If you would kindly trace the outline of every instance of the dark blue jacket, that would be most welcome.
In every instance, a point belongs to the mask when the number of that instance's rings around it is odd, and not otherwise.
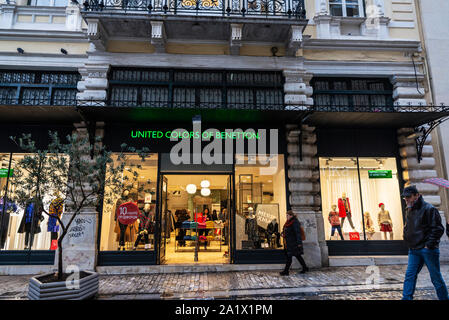
[[[303,250],[302,243],[300,228],[300,223],[296,217],[295,217],[292,225],[284,228],[285,244],[285,248],[288,256],[294,256],[299,254],[303,254]],[[301,245],[301,247],[298,246]]]

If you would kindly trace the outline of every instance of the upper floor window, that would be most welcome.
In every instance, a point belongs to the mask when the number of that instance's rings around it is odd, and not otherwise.
[[[78,72],[56,72],[36,71],[32,72],[28,71],[18,71],[0,70],[0,104],[15,105],[13,104],[30,105],[74,105],[76,102],[77,84],[81,77]]]
[[[364,107],[372,107],[377,110],[381,110],[385,108],[390,109],[393,105],[392,86],[388,79],[372,79],[350,78],[312,78],[314,104],[318,106],[351,108]]]
[[[28,0],[28,5],[31,6],[50,6],[63,7],[68,6],[68,0]]]
[[[364,6],[363,0],[329,0],[329,8],[331,16],[354,17],[363,17],[364,13],[363,4]]]

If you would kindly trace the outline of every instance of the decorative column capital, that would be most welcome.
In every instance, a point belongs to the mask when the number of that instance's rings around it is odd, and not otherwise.
[[[165,31],[164,22],[162,21],[151,21],[151,44],[155,47],[155,51],[158,53],[165,53],[166,51],[166,35]]]
[[[231,55],[238,55],[240,54],[240,50],[242,38],[243,24],[232,24],[230,25],[231,29],[230,47],[230,51]]]
[[[86,19],[86,21],[88,25],[87,34],[89,41],[91,41],[95,46],[95,50],[105,51],[107,46],[108,37],[104,27],[102,25],[99,19]]]

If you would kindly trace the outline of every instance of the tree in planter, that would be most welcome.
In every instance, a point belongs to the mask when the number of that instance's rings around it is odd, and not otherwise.
[[[115,154],[109,151],[100,142],[100,137],[96,138],[93,145],[86,135],[74,133],[66,137],[67,142],[62,142],[57,133],[49,131],[50,143],[45,149],[38,149],[30,134],[23,134],[21,138],[10,137],[27,154],[16,163],[13,177],[11,182],[14,189],[13,200],[26,209],[31,204],[35,205],[31,223],[32,229],[40,224],[33,219],[39,219],[42,213],[57,220],[61,229],[62,229],[58,239],[57,281],[63,280],[63,251],[62,242],[69,231],[72,223],[84,208],[91,207],[100,208],[102,199],[107,204],[111,204],[115,194],[120,194],[123,189],[131,184],[136,185],[142,164],[149,155],[147,147],[140,150],[122,144],[122,152]],[[56,214],[51,214],[44,204],[49,202],[48,196],[55,195],[55,190],[59,191],[60,202],[65,205],[65,211],[70,213],[70,218],[65,222]],[[139,164],[129,161],[130,153],[137,154],[140,159]],[[137,192],[151,192],[138,184]],[[31,230],[32,237],[35,230]]]

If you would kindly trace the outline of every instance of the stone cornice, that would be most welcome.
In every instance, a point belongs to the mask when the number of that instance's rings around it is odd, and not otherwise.
[[[362,50],[371,51],[389,51],[412,52],[422,52],[420,41],[410,40],[386,40],[366,39],[366,37],[354,37],[354,39],[312,39],[309,37],[304,37],[304,43],[303,48],[307,50],[351,50],[358,51]]]
[[[87,36],[85,32],[61,31],[56,31],[48,30],[50,31],[36,30],[27,30],[10,29],[6,30],[0,30],[0,40],[17,41],[46,42],[44,41],[69,42],[78,42],[87,43],[88,41]]]
[[[21,55],[17,53],[0,53],[0,67],[5,68],[5,67],[17,69],[22,69],[29,70],[30,68],[37,69],[42,69],[49,70],[53,68],[56,70],[63,70],[72,71],[82,67],[87,62],[87,55],[67,55],[67,56],[60,54],[38,54],[28,53],[25,55]]]

